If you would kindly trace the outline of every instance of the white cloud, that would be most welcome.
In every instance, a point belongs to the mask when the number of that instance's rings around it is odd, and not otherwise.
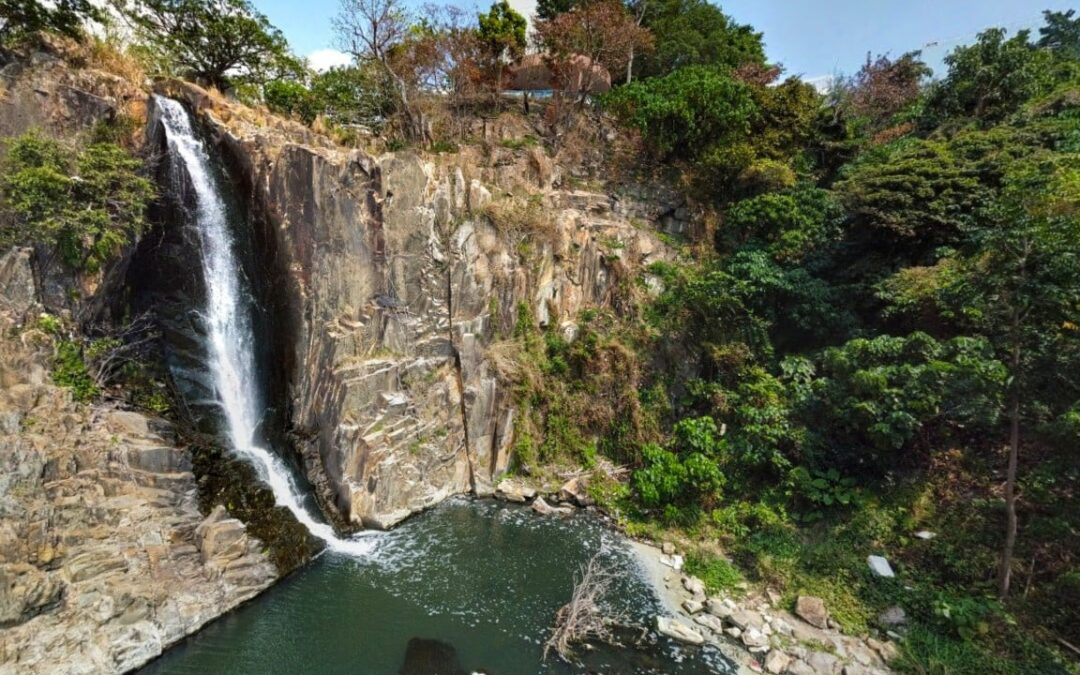
[[[322,72],[336,66],[347,65],[352,62],[352,56],[338,50],[328,48],[314,51],[307,56],[308,61],[311,68],[318,72]]]

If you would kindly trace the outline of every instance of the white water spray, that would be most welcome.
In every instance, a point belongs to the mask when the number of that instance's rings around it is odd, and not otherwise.
[[[261,418],[254,355],[254,336],[245,294],[240,281],[240,268],[233,251],[233,242],[228,230],[227,210],[215,184],[204,144],[194,133],[188,113],[177,101],[162,97],[156,97],[170,152],[183,163],[195,193],[197,231],[200,239],[202,264],[206,288],[206,305],[204,317],[207,325],[209,367],[233,448],[243,458],[253,465],[274,494],[277,504],[285,506],[312,534],[326,542],[329,548],[355,555],[366,555],[373,547],[373,541],[338,538],[330,526],[316,519],[302,503],[303,497],[287,467],[276,455],[256,443],[256,432]]]

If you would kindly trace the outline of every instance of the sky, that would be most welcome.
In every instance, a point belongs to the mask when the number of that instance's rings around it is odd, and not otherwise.
[[[971,42],[979,31],[999,25],[1011,31],[1041,25],[1041,10],[1080,9],[1080,1],[1044,0],[729,0],[719,3],[722,9],[741,23],[749,23],[763,33],[769,60],[784,64],[787,73],[819,82],[839,73],[852,74],[862,65],[868,52],[896,56],[921,47],[925,59],[938,75],[943,73],[942,57],[958,45]],[[345,57],[334,49],[330,19],[338,10],[338,0],[253,0],[254,4],[280,28],[298,53],[309,57],[316,69],[347,62]],[[509,0],[513,6],[527,15],[532,13],[536,0]],[[461,6],[475,5],[471,0],[464,1]]]

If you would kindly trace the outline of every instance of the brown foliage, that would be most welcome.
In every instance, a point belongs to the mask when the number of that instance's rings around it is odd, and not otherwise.
[[[593,90],[598,71],[592,66],[600,65],[610,73],[623,71],[635,52],[650,51],[654,45],[653,36],[648,29],[638,25],[619,0],[593,0],[548,20],[536,20],[534,39],[538,46],[546,50],[557,78],[561,79],[564,90],[574,83],[577,91],[588,92]],[[572,65],[572,57],[584,57],[589,60]]]

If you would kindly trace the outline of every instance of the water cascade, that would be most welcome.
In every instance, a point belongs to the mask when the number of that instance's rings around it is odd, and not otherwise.
[[[203,313],[206,329],[208,366],[232,447],[242,458],[251,463],[272,491],[278,504],[286,507],[313,535],[326,542],[329,548],[354,555],[365,555],[374,546],[370,539],[340,539],[330,526],[316,518],[304,504],[304,495],[285,463],[270,450],[260,446],[257,434],[263,408],[256,375],[255,340],[251,319],[251,296],[244,287],[229,228],[228,212],[216,186],[206,148],[193,130],[189,114],[178,101],[162,97],[155,98],[171,155],[180,160],[186,170],[195,198],[195,222],[201,248],[201,260],[206,289],[205,307]]]

